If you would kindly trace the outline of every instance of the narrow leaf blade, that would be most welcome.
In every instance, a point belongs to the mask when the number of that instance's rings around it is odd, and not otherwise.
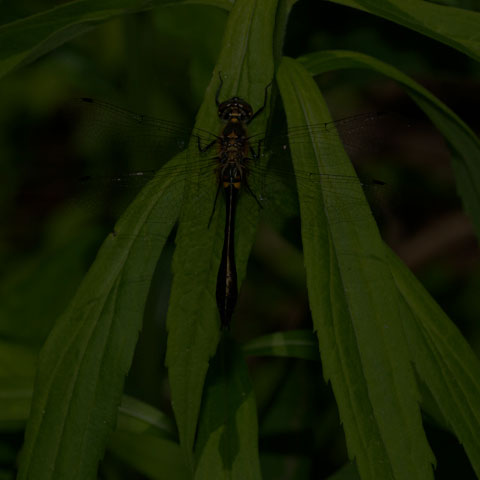
[[[427,90],[402,72],[390,65],[367,55],[348,51],[324,51],[308,55],[300,59],[301,63],[314,75],[337,69],[352,68],[365,68],[374,70],[393,79],[405,88],[407,92],[418,105],[423,110],[446,139],[452,154],[453,167],[456,179],[458,193],[461,197],[466,211],[472,220],[478,238],[480,238],[480,161],[480,141],[476,134],[450,109],[442,102]]]
[[[448,45],[470,56],[476,60],[480,60],[480,41],[478,37],[478,28],[480,21],[480,13],[450,6],[438,5],[433,2],[417,0],[389,0],[385,2],[379,2],[375,0],[330,0],[332,2],[358,9],[381,17],[404,26]]]
[[[319,341],[325,377],[331,381],[344,425],[350,456],[355,459],[363,479],[421,479],[432,478],[431,463],[433,459],[422,428],[418,404],[419,397],[410,363],[408,346],[402,328],[397,306],[399,299],[385,255],[384,246],[372,217],[368,215],[368,206],[365,199],[362,213],[359,206],[352,212],[342,204],[342,196],[328,191],[306,191],[306,186],[298,186],[302,220],[302,237],[307,273],[307,283],[312,314]],[[306,70],[293,60],[285,58],[279,69],[277,79],[287,115],[287,121],[293,125],[304,124],[321,124],[330,120],[325,104],[315,84]],[[340,176],[353,176],[353,167],[345,161],[345,155],[339,139],[338,145],[322,145],[315,142],[291,145],[294,168],[303,171],[334,172]],[[361,201],[361,187],[359,183],[357,198]],[[345,196],[352,195],[347,190]]]
[[[394,278],[405,303],[403,318],[416,370],[429,389],[443,417],[453,432],[463,445],[477,475],[480,475],[480,362],[465,339],[454,325],[415,277],[394,253],[390,251],[389,258]]]
[[[251,340],[243,346],[243,350],[246,355],[288,357],[304,359],[308,360],[319,361],[318,348],[318,342],[315,336],[311,331],[301,330],[293,330],[295,331],[278,332]]]
[[[212,362],[207,379],[196,452],[198,457],[195,480],[231,478],[246,479],[261,479],[258,451],[258,434],[256,406],[253,388],[250,381],[247,367],[240,349],[229,337],[223,336],[218,351]]]
[[[19,479],[51,479],[58,478],[85,479],[94,478],[98,461],[102,457],[109,434],[114,427],[117,409],[120,402],[124,378],[129,368],[143,316],[143,310],[151,277],[164,244],[178,216],[183,190],[182,182],[163,178],[160,182],[153,179],[130,206],[115,227],[116,235],[112,234],[108,237],[69,307],[59,320],[41,352],[32,404],[20,466]],[[163,218],[162,222],[150,222],[150,218]],[[183,161],[180,156],[171,163]]]
[[[0,77],[15,69],[28,64],[73,38],[90,30],[100,24],[122,14],[143,10],[151,7],[150,2],[145,0],[120,0],[113,2],[109,0],[77,0],[5,25],[0,27]]]
[[[200,195],[194,181],[187,185],[186,200],[176,240],[177,245],[173,261],[174,276],[167,324],[169,332],[166,363],[168,367],[173,406],[181,444],[192,465],[191,453],[193,448],[204,383],[210,359],[215,353],[219,339],[220,324],[215,299],[217,275],[223,243],[225,206],[223,197],[220,193],[210,227],[209,222],[217,186],[213,171],[211,181],[202,187]],[[248,0],[236,3],[230,14],[223,41],[223,46],[202,106],[197,117],[196,127],[202,131],[221,132],[222,125],[216,112],[215,97],[218,91],[220,102],[238,95],[250,103],[255,111],[263,104],[266,88],[273,75],[273,34],[276,0],[261,1]],[[251,213],[259,209],[251,195],[240,195],[236,226],[235,248],[239,286],[244,276],[249,253],[255,237],[256,225]],[[249,133],[254,129],[265,130],[266,115],[260,115],[252,124]],[[219,92],[220,75],[224,81]]]

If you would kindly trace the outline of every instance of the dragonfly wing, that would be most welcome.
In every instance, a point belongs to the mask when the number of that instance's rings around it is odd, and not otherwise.
[[[375,209],[379,207],[386,192],[386,187],[382,182],[366,179],[362,181],[356,176],[333,175],[307,171],[295,171],[285,158],[288,152],[279,159],[278,155],[272,157],[267,167],[259,164],[252,164],[249,170],[248,182],[252,190],[261,202],[263,218],[276,227],[282,229],[291,219],[299,217],[298,189],[302,189],[308,200],[316,201],[318,191],[322,192],[325,210],[343,210],[337,212],[337,218],[354,218],[360,221],[370,214],[364,207],[364,196],[372,202]],[[303,227],[308,231],[308,226]]]
[[[325,123],[293,126],[267,135],[259,134],[250,138],[251,144],[256,144],[260,138],[265,138],[262,141],[265,146],[265,150],[277,155],[281,155],[283,151],[290,150],[292,144],[296,144],[308,142],[314,142],[325,146],[330,145],[335,145],[339,137],[348,153],[354,161],[367,155],[375,155],[394,144],[394,139],[398,132],[404,131],[410,127],[409,123],[401,115],[391,112],[369,112]]]
[[[158,168],[174,155],[186,149],[191,139],[203,146],[209,144],[217,138],[215,134],[178,123],[142,114],[139,114],[99,100],[85,98],[72,101],[70,107],[70,114],[77,123],[79,140],[86,145],[94,148],[100,145],[113,151],[122,152],[126,149],[132,155],[140,158],[141,165],[149,165],[145,169],[152,167]]]

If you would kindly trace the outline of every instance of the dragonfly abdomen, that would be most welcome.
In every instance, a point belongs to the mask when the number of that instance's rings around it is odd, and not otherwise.
[[[239,187],[241,183],[241,179],[226,182],[223,178],[225,195],[226,211],[224,241],[221,261],[217,276],[216,299],[221,321],[222,328],[228,328],[231,320],[238,296],[237,274],[236,269],[234,244],[235,228],[235,216],[238,197]]]

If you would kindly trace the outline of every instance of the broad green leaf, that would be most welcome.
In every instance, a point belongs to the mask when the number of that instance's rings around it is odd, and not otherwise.
[[[36,353],[32,350],[23,346],[10,343],[4,341],[0,341],[0,431],[13,431],[22,430],[29,413],[34,380]]]
[[[182,450],[178,444],[169,440],[146,434],[134,434],[117,431],[111,437],[109,444],[109,451],[116,455],[124,462],[132,466],[141,473],[154,480],[187,480],[191,479],[191,475],[184,461]]]
[[[118,456],[122,461],[127,463],[149,477],[155,479],[187,479],[192,478],[185,463],[182,451],[178,443],[175,427],[167,415],[155,408],[132,397],[124,395],[118,410],[118,417],[117,428],[110,438],[108,444],[108,450]]]
[[[0,432],[23,431],[27,419],[29,414],[32,394],[33,390],[33,378],[19,378],[6,380],[0,377]]]
[[[300,59],[301,63],[314,75],[337,69],[352,68],[365,68],[374,70],[389,77],[398,82],[405,88],[407,92],[423,111],[428,115],[432,122],[444,136],[452,154],[452,163],[456,178],[458,192],[462,199],[466,210],[473,222],[478,237],[480,238],[480,161],[480,140],[470,128],[451,110],[431,93],[409,77],[390,65],[366,55],[348,51],[325,51],[308,55]]]
[[[169,440],[177,440],[177,436],[175,426],[167,415],[155,408],[139,400],[129,396],[123,395],[121,403],[118,409],[118,420],[116,430],[131,433],[152,435]]]
[[[6,74],[18,68],[25,66],[72,39],[89,31],[107,21],[122,15],[148,10],[154,7],[180,3],[207,5],[230,10],[235,2],[227,0],[77,0],[60,5],[56,7],[4,25],[0,26],[0,78]]]
[[[260,436],[267,445],[262,451],[262,461],[264,453],[277,454],[281,453],[282,449],[277,450],[267,447],[271,440],[285,435],[298,439],[298,449],[288,452],[293,456],[309,449],[310,443],[312,439],[310,435],[314,432],[315,441],[318,445],[330,442],[329,433],[338,428],[338,417],[333,406],[320,410],[317,403],[328,390],[325,385],[316,385],[314,380],[319,378],[319,370],[315,368],[308,362],[289,361],[287,362],[267,362],[264,372],[255,371],[258,395],[262,395],[261,391],[267,382],[273,383],[267,386],[268,392],[263,392],[263,399],[259,398],[259,404],[261,422],[260,427]],[[268,377],[273,377],[273,382]],[[301,463],[296,466],[301,467]]]
[[[480,40],[478,33],[480,26],[480,13],[459,8],[435,4],[431,2],[420,0],[329,0],[332,2],[358,9],[381,17],[409,28],[448,45],[470,56],[476,60],[480,60]]]
[[[175,428],[171,420],[166,414],[147,404],[131,397],[124,395],[118,408],[118,418],[116,428],[116,432],[138,435],[147,435],[172,441],[176,441],[177,437]],[[0,377],[0,431],[18,431],[23,430],[28,419],[33,391],[33,377],[22,376],[14,377]]]
[[[5,379],[9,379],[21,377],[28,378],[33,378],[35,371],[36,352],[28,347],[3,340],[0,340],[0,378]]]
[[[261,223],[259,226],[259,234],[255,244],[253,253],[255,257],[261,259],[262,262],[275,276],[288,284],[289,288],[297,290],[302,293],[306,291],[306,281],[303,254],[297,247],[293,245],[276,230]],[[291,194],[294,200],[287,199],[288,192],[280,196],[279,202],[283,205],[288,204],[293,206],[292,211],[296,213],[298,209],[297,204],[296,192],[292,190]],[[271,175],[269,181],[276,181]],[[282,212],[276,217],[282,217],[284,212]],[[274,215],[269,215],[270,221]]]
[[[278,332],[253,339],[243,346],[243,351],[245,355],[262,356],[267,356],[290,357],[316,361],[319,361],[318,348],[318,342],[314,335],[311,331],[302,330],[294,331]]]
[[[24,429],[28,418],[32,397],[37,355],[32,349],[23,346],[5,342],[0,342],[0,431],[15,431]],[[131,434],[146,434],[169,440],[177,440],[176,428],[168,416],[155,408],[139,400],[123,394],[118,410],[118,420],[115,430]]]
[[[102,23],[117,16],[151,8],[151,0],[77,0],[8,24],[0,26],[0,77],[15,69],[28,64],[77,36],[88,31]]]
[[[64,478],[85,480],[95,476],[98,461],[102,456],[109,435],[115,424],[117,408],[120,402],[124,378],[129,368],[143,316],[143,310],[151,277],[165,242],[178,216],[182,199],[183,182],[160,176],[151,181],[130,206],[115,227],[115,232],[106,239],[71,304],[59,320],[41,351],[32,404],[20,466],[19,479],[53,479]],[[174,166],[185,160],[181,154],[167,165]],[[159,217],[163,221],[151,221]]]
[[[261,479],[261,474],[258,453],[258,433],[255,397],[244,358],[240,349],[229,336],[223,336],[216,355],[211,363],[206,382],[196,450],[197,464],[195,479]]]
[[[302,225],[302,237],[305,260],[309,301],[318,338],[325,377],[331,381],[345,431],[350,458],[355,458],[362,479],[433,479],[431,464],[434,460],[424,434],[418,405],[419,397],[410,361],[410,355],[399,313],[400,300],[389,267],[384,246],[359,184],[355,187],[350,183],[343,185],[339,182],[337,192],[325,188],[314,191],[299,183],[299,195]],[[278,71],[277,78],[289,125],[318,125],[330,121],[329,113],[318,89],[307,71],[296,61],[285,57]],[[312,143],[294,143],[290,145],[295,170],[332,174],[342,177],[351,177],[354,173],[339,140],[338,144],[317,142],[312,135]],[[358,204],[352,209],[352,195]]]
[[[417,375],[417,378],[419,389],[421,396],[421,409],[424,414],[428,419],[429,423],[432,423],[439,429],[447,431],[450,431],[450,428],[446,420],[436,402],[434,397],[429,389],[423,380]]]
[[[116,432],[138,435],[147,435],[172,441],[177,441],[176,429],[171,420],[167,415],[148,404],[123,394],[118,410],[118,418],[116,428]],[[28,419],[33,391],[33,376],[24,375],[0,376],[0,431],[18,431],[23,430]],[[21,361],[21,356],[16,353],[15,359]],[[12,350],[6,346],[5,350]]]
[[[98,232],[90,231],[83,226],[83,231],[79,227],[76,235],[71,228],[72,234],[68,241],[62,241],[54,245],[50,245],[39,253],[30,256],[26,256],[16,263],[14,268],[10,268],[10,274],[3,276],[0,285],[0,334],[10,339],[23,343],[40,347],[44,342],[56,319],[63,311],[74,294],[85,271],[86,252],[98,246]],[[57,282],[60,277],[63,281]],[[57,285],[55,289],[51,285]]]
[[[192,451],[203,388],[209,360],[215,353],[219,339],[220,324],[215,299],[216,283],[223,242],[225,209],[223,195],[219,197],[210,227],[209,222],[217,186],[213,176],[211,184],[203,186],[201,198],[193,185],[187,185],[186,201],[176,239],[176,248],[173,260],[174,277],[167,322],[168,336],[166,363],[168,367],[172,399],[181,444],[187,456]],[[204,101],[197,118],[196,127],[204,131],[219,132],[222,125],[216,113],[215,96],[220,83],[219,73],[224,80],[218,98],[223,101],[236,95],[248,100],[255,111],[263,104],[266,88],[273,75],[272,45],[276,0],[244,0],[236,3],[229,17],[224,36],[221,53]],[[258,212],[258,207],[251,195],[240,195],[236,227],[235,247],[239,285],[244,277],[248,255],[255,236],[256,225],[251,212]],[[261,115],[252,122],[249,132],[262,131],[266,125],[266,115]]]
[[[206,5],[220,8],[229,11],[232,9],[235,3],[235,0],[182,0],[181,3],[186,5],[190,4],[195,5]]]
[[[360,480],[355,464],[356,463],[349,463],[343,467],[333,475],[329,476],[327,480]]]
[[[304,479],[311,478],[312,464],[313,463],[311,458],[307,456],[293,456],[282,453],[274,453],[266,452],[261,454],[261,459],[262,473],[264,474],[264,478],[270,479],[285,478],[285,475],[292,479]]]
[[[394,253],[390,251],[389,258],[392,274],[405,303],[403,318],[412,356],[418,374],[428,387],[449,427],[463,445],[477,475],[480,475],[480,362],[467,342],[450,319],[445,314],[415,277]]]

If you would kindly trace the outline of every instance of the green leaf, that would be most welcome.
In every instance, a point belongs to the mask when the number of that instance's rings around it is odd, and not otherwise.
[[[118,411],[119,416],[116,430],[130,433],[155,435],[157,437],[169,440],[177,440],[176,429],[170,418],[166,414],[155,408],[139,400],[129,396],[123,395]]]
[[[25,66],[72,39],[89,31],[105,22],[122,15],[148,10],[154,7],[180,3],[185,4],[197,4],[230,10],[235,2],[227,0],[86,0],[76,0],[4,25],[0,26],[0,78],[13,70]]]
[[[480,362],[467,342],[450,319],[445,314],[415,277],[393,252],[389,252],[389,259],[396,284],[405,302],[402,317],[415,367],[419,375],[428,387],[449,427],[463,445],[477,475],[480,476]]]
[[[288,478],[295,479],[305,479],[311,477],[312,465],[312,459],[307,456],[292,456],[281,453],[273,453],[262,453],[261,458],[262,473],[264,474],[264,478],[272,479],[281,478],[285,478],[286,472],[288,472]]]
[[[191,479],[191,475],[184,462],[184,458],[180,447],[177,443],[161,438],[144,434],[133,434],[117,431],[112,436],[109,443],[109,451],[116,455],[124,462],[128,464],[149,478],[157,480],[187,480]]]
[[[410,354],[399,314],[400,299],[391,275],[384,246],[363,194],[361,186],[338,182],[337,193],[325,188],[315,190],[299,183],[299,192],[302,226],[302,237],[305,260],[309,301],[318,338],[325,377],[331,381],[345,431],[350,458],[355,458],[362,479],[433,479],[431,465],[434,460],[424,434],[418,404],[419,396],[410,362]],[[331,120],[323,98],[309,74],[298,62],[285,57],[278,71],[277,78],[289,125],[320,125]],[[341,178],[350,177],[355,174],[338,139],[338,144],[317,142],[312,132],[311,143],[294,143],[290,145],[295,170],[332,174]],[[355,197],[356,207],[352,210],[351,197]]]
[[[308,55],[299,59],[311,74],[315,75],[336,69],[353,68],[366,68],[375,70],[387,76],[400,83],[411,97],[428,116],[445,138],[452,154],[452,163],[456,178],[458,192],[462,198],[466,212],[471,216],[478,238],[480,238],[480,164],[480,141],[473,131],[452,111],[444,104],[427,90],[397,69],[385,63],[366,55],[348,51],[325,51]]]
[[[255,399],[247,368],[241,351],[231,338],[223,335],[217,354],[212,361],[207,377],[196,449],[197,465],[195,476],[195,480],[206,479],[239,478],[247,480],[261,478],[260,466],[258,454],[258,431]]]
[[[318,348],[318,342],[312,331],[302,330],[295,331],[277,332],[273,334],[263,336],[250,341],[243,346],[243,351],[245,355],[262,356],[271,356],[299,358],[308,360],[319,361]]]
[[[225,209],[223,195],[219,195],[214,216],[209,227],[209,220],[214,202],[217,186],[212,177],[212,184],[204,185],[200,197],[195,182],[187,183],[185,204],[176,239],[176,248],[173,260],[174,277],[167,320],[168,338],[166,363],[168,367],[172,399],[181,444],[189,457],[193,447],[204,382],[209,360],[215,353],[219,339],[220,326],[215,299],[216,283],[223,242]],[[196,127],[204,131],[217,132],[221,127],[214,99],[220,83],[219,74],[223,75],[223,82],[219,96],[221,102],[235,95],[247,99],[255,110],[263,104],[266,88],[273,75],[273,35],[276,0],[247,0],[236,3],[228,19],[221,52],[203,104],[197,117]],[[251,212],[259,212],[255,200],[249,195],[240,195],[236,226],[237,234],[235,248],[239,285],[245,274],[247,260],[255,236],[256,224]],[[261,115],[252,123],[249,133],[265,130],[267,115]]]
[[[270,456],[279,456],[282,452],[287,453],[288,449],[278,449],[272,448],[275,443],[275,438],[289,437],[296,438],[295,444],[296,448],[288,453],[292,463],[296,463],[296,468],[305,468],[306,464],[300,461],[301,453],[311,448],[312,432],[314,436],[316,444],[324,444],[330,441],[329,434],[338,429],[338,417],[335,406],[331,405],[322,411],[318,407],[318,400],[328,391],[325,385],[316,385],[315,380],[318,380],[319,368],[313,368],[309,362],[287,361],[289,362],[267,362],[264,372],[255,371],[259,401],[260,435],[266,447],[261,452],[262,466],[266,454]],[[307,464],[311,464],[312,458],[306,455]],[[281,462],[285,468],[287,462]],[[277,476],[280,476],[277,465]]]
[[[177,437],[175,427],[171,420],[166,414],[147,404],[135,398],[124,395],[118,408],[118,419],[115,432],[120,432],[137,435],[144,434],[176,442]],[[33,376],[24,375],[0,376],[0,431],[14,431],[23,430],[28,419],[33,391]],[[21,361],[21,356],[16,352],[15,359]],[[13,348],[6,346],[5,351],[11,350]]]
[[[85,272],[85,264],[86,252],[98,246],[98,235],[94,232],[90,231],[82,224],[83,230],[79,227],[76,233],[73,227],[69,230],[72,234],[68,241],[46,247],[39,253],[21,258],[10,271],[9,275],[4,275],[0,283],[0,333],[7,338],[29,345],[38,345],[38,349],[43,344],[55,321],[67,306],[68,302],[73,296]],[[57,288],[51,287],[58,283]],[[63,282],[57,282],[60,277]],[[75,215],[70,212],[70,216]]]
[[[332,2],[358,9],[381,17],[409,28],[448,45],[470,56],[476,60],[480,60],[480,40],[478,33],[480,26],[480,13],[463,9],[440,5],[421,0],[385,0],[381,1],[373,0],[329,0]]]
[[[36,355],[34,351],[23,346],[0,341],[0,431],[15,431],[23,429],[30,410],[30,405],[33,387],[33,380],[35,369],[35,365]]]
[[[327,480],[360,480],[355,464],[356,463],[348,463],[333,475],[329,476]]]
[[[188,5],[188,4],[195,5],[204,5],[221,8],[229,12],[233,7],[235,3],[235,0],[184,0],[180,3]]]
[[[154,479],[188,479],[192,477],[185,463],[181,448],[176,441],[177,437],[174,425],[167,415],[153,407],[132,397],[124,395],[118,410],[118,421],[116,430],[109,439],[108,450],[142,473]]]
[[[0,432],[22,431],[29,414],[33,387],[33,378],[24,378],[7,379],[0,378]]]
[[[164,244],[178,216],[182,199],[183,182],[160,176],[150,182],[130,206],[115,227],[115,233],[107,238],[68,309],[58,321],[40,354],[31,413],[28,423],[18,478],[39,479],[67,478],[84,480],[95,476],[98,461],[102,456],[109,434],[114,427],[117,409],[120,402],[124,378],[129,368],[143,316],[143,310],[151,278]],[[181,154],[167,165],[174,166],[185,160]],[[162,222],[150,220],[162,217]]]
[[[21,377],[28,378],[33,378],[35,371],[36,352],[33,350],[22,345],[0,340],[0,378],[5,379],[12,379]]]
[[[148,0],[77,0],[8,24],[0,26],[0,77],[15,69],[26,65],[77,36],[86,32],[104,22],[120,15],[150,8],[152,3]]]
[[[0,431],[23,430],[29,414],[33,391],[36,358],[36,354],[29,348],[5,342],[0,342]],[[123,395],[118,411],[118,419],[116,430],[131,434],[146,434],[169,440],[178,440],[175,426],[167,415],[153,407],[139,400],[129,396]]]

